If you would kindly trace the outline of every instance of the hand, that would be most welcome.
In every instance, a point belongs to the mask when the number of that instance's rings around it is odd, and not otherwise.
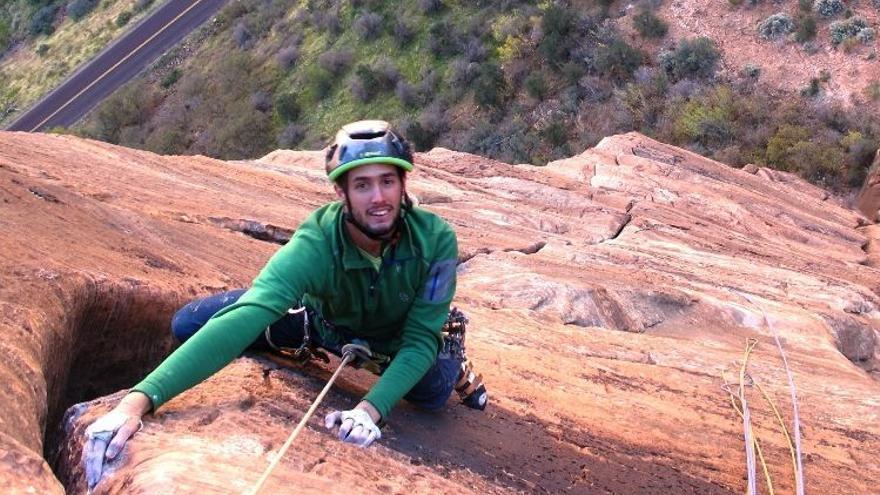
[[[356,408],[348,411],[335,411],[328,414],[325,418],[325,427],[332,430],[335,425],[340,425],[338,435],[339,439],[345,442],[354,443],[361,447],[368,447],[372,442],[381,438],[381,432],[369,412],[361,408]]]
[[[82,453],[82,459],[89,491],[93,489],[101,479],[105,458],[111,460],[115,458],[123,448],[128,439],[143,427],[141,416],[149,409],[149,405],[144,408],[143,399],[149,400],[142,394],[135,394],[141,397],[130,394],[114,409],[98,419],[88,427],[85,432],[87,440]]]

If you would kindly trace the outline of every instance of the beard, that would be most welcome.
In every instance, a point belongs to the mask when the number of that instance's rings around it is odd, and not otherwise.
[[[375,208],[371,210],[357,211],[351,207],[350,201],[347,203],[349,213],[347,216],[348,221],[352,223],[362,232],[371,238],[384,240],[390,237],[396,232],[397,224],[400,214],[400,205],[395,206],[390,206],[391,210],[386,216],[388,221],[377,221],[369,212],[380,208]],[[388,206],[382,208],[388,208]]]

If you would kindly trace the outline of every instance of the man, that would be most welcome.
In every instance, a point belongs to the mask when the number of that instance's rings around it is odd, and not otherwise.
[[[352,410],[331,412],[324,420],[328,429],[338,427],[339,439],[366,447],[381,436],[379,425],[401,398],[427,409],[442,408],[455,387],[466,406],[484,410],[489,395],[463,354],[463,331],[442,335],[443,326],[463,329],[462,317],[447,323],[456,280],[457,240],[449,225],[434,214],[413,206],[406,192],[406,173],[414,168],[411,147],[383,121],[360,121],[342,127],[326,154],[326,171],[340,200],[313,211],[286,245],[276,252],[247,290],[232,291],[192,302],[175,314],[171,329],[183,344],[109,412],[87,428],[83,459],[90,489],[100,480],[104,460],[115,458],[128,440],[142,425],[140,417],[215,373],[248,348],[265,349],[320,347],[338,355],[344,344],[367,345],[377,358],[372,364],[382,376]]]

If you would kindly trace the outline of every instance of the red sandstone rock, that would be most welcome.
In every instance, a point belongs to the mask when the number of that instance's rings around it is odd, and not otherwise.
[[[788,389],[771,330],[779,332],[798,386],[807,488],[809,493],[869,493],[880,476],[874,454],[880,447],[878,363],[880,356],[880,271],[877,227],[799,178],[763,169],[737,170],[636,134],[611,137],[580,155],[542,167],[509,165],[441,148],[421,155],[409,185],[422,206],[445,216],[459,233],[462,260],[456,303],[470,315],[469,352],[493,393],[490,408],[482,414],[451,403],[441,414],[426,414],[403,404],[396,409],[377,448],[362,450],[336,442],[315,417],[273,476],[265,493],[507,493],[743,493],[745,464],[742,425],[722,387],[722,376],[734,381],[749,337],[759,341],[748,366],[791,423]],[[119,399],[114,395],[76,406],[60,421],[67,406],[130,386],[171,350],[168,325],[174,309],[196,295],[246,285],[278,245],[244,235],[239,231],[291,232],[312,208],[334,198],[317,152],[277,152],[258,161],[228,163],[200,157],[164,157],[66,136],[0,132],[0,354],[0,397],[5,406],[0,427],[0,491],[15,493],[85,493],[79,459],[84,427]],[[216,376],[171,401],[152,416],[105,475],[98,493],[243,493],[256,480],[329,376],[326,366],[285,369],[260,356],[240,358]],[[793,493],[792,462],[776,421],[756,389],[749,389],[752,418],[778,493]],[[374,378],[349,369],[318,413],[354,404]],[[44,446],[60,482],[42,459]]]

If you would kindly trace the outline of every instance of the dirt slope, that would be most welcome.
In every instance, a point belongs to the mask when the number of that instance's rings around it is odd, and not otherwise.
[[[314,419],[271,481],[266,493],[708,493],[743,493],[745,460],[741,424],[722,385],[736,380],[748,338],[758,341],[747,368],[792,423],[785,374],[772,337],[778,332],[797,383],[807,487],[810,493],[869,493],[880,478],[878,408],[880,274],[875,253],[879,232],[859,214],[838,205],[822,191],[792,176],[766,170],[738,171],[636,134],[609,137],[583,154],[539,168],[509,165],[440,148],[421,155],[409,186],[423,206],[446,217],[459,234],[461,249],[457,303],[471,318],[468,349],[492,392],[491,407],[483,414],[450,402],[440,414],[426,414],[401,403],[392,416],[378,447],[362,450],[338,443]],[[164,157],[66,136],[0,132],[0,334],[0,397],[5,405],[0,428],[0,491],[17,493],[86,493],[78,462],[85,425],[117,400],[113,396],[66,408],[132,385],[171,349],[167,326],[174,309],[195,296],[246,285],[277,246],[241,232],[290,233],[313,208],[332,198],[317,152],[278,152],[257,161],[231,163],[196,157]],[[241,493],[252,485],[329,376],[329,367],[284,368],[262,356],[245,356],[151,415],[100,485],[96,493]],[[778,493],[793,492],[791,459],[774,417],[756,387],[746,387],[753,422]],[[354,404],[374,380],[365,372],[348,371],[318,413]],[[44,450],[56,467],[57,480],[42,457]]]

